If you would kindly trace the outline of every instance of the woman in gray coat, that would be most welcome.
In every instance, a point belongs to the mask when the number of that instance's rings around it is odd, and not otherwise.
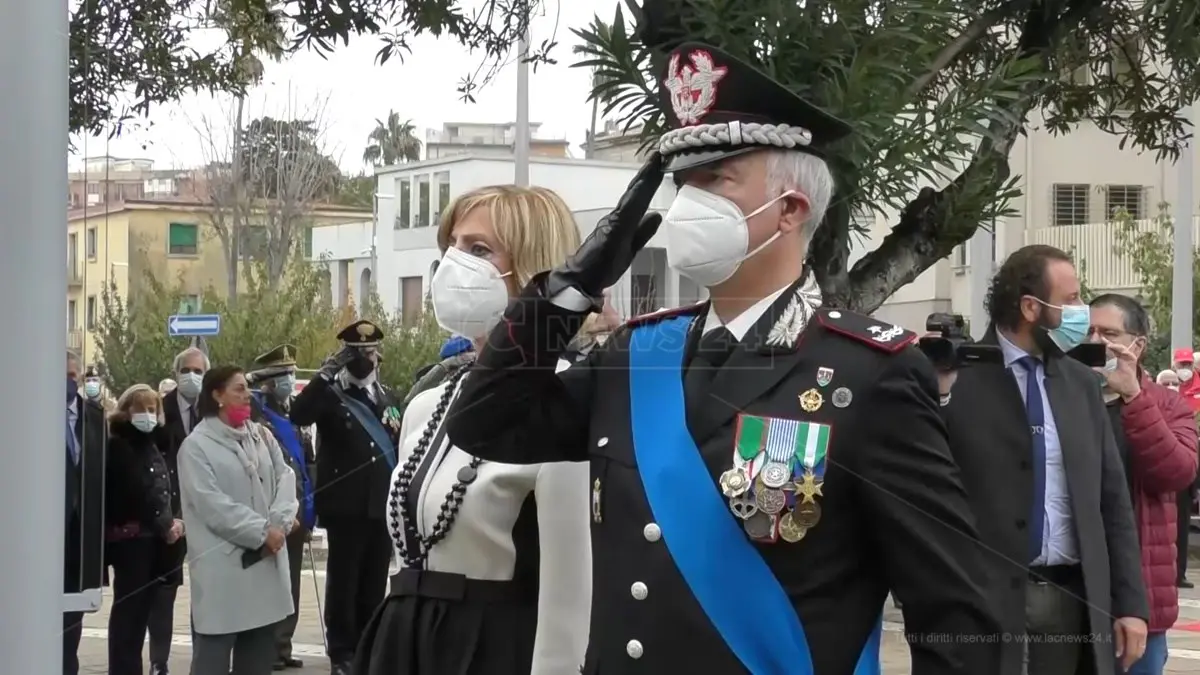
[[[285,536],[296,524],[295,478],[271,433],[250,420],[250,393],[242,369],[221,365],[206,372],[197,405],[201,420],[180,447],[178,462],[183,517],[189,541],[188,556],[194,638],[192,675],[231,675],[247,675],[270,674],[276,655],[274,625],[293,612]]]

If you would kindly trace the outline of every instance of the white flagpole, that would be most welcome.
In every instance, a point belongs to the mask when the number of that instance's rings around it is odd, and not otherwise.
[[[518,46],[519,58],[517,74],[517,89],[516,124],[514,139],[514,183],[519,186],[526,186],[530,185],[529,170],[530,136],[529,105],[529,65],[527,61],[529,53],[531,16],[526,17],[526,27]]]
[[[1172,287],[1172,312],[1171,343],[1173,348],[1186,348],[1190,351],[1196,349],[1193,340],[1193,309],[1194,209],[1194,152],[1193,139],[1189,139],[1180,154],[1176,166],[1178,182],[1177,194],[1174,206],[1174,265]],[[1185,120],[1192,122],[1193,108],[1189,105],[1180,112]]]

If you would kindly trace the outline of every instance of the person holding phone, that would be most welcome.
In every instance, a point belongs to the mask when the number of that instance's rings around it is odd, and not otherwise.
[[[1177,394],[1153,382],[1139,362],[1148,342],[1150,320],[1144,307],[1136,299],[1118,294],[1104,294],[1091,301],[1089,340],[1107,349],[1108,359],[1099,370],[1104,381],[1103,396],[1128,479],[1140,545],[1142,574],[1151,608],[1145,654],[1125,672],[1131,675],[1161,675],[1167,663],[1167,632],[1175,623],[1179,614],[1176,555],[1177,519],[1176,492],[1188,490],[1197,473],[1197,431],[1193,415],[1187,403]]]

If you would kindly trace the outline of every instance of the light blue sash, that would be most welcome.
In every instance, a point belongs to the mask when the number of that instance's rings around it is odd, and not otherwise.
[[[681,576],[724,641],[752,675],[815,675],[804,630],[789,597],[725,504],[686,425],[683,386],[683,360],[690,317],[676,317],[635,328],[630,339],[630,403],[635,457],[653,518],[661,528],[663,540]],[[863,651],[853,675],[880,675],[878,625]],[[746,619],[748,611],[757,618],[753,622]],[[763,623],[773,626],[771,630],[762,630]]]
[[[329,385],[342,402],[346,405],[352,414],[375,443],[381,454],[387,462],[390,470],[396,467],[396,451],[390,436],[379,419],[369,407],[345,393],[339,384],[331,382]]]

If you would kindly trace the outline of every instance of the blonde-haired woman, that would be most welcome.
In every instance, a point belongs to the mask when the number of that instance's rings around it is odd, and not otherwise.
[[[389,527],[400,570],[391,580],[390,595],[376,613],[361,642],[353,671],[358,675],[560,675],[578,672],[586,652],[591,580],[587,477],[587,464],[507,465],[481,461],[448,444],[441,423],[469,368],[461,369],[445,382],[416,396],[405,411],[388,505]],[[495,186],[478,189],[458,197],[444,212],[437,237],[443,256],[432,281],[431,297],[438,322],[446,331],[481,341],[498,322],[509,301],[534,275],[561,264],[579,245],[579,232],[570,211],[557,195],[543,188]]]
[[[108,653],[108,675],[142,675],[142,647],[159,586],[175,582],[182,573],[172,562],[168,548],[183,536],[183,523],[171,509],[171,485],[166,461],[160,449],[162,417],[161,397],[149,385],[137,384],[122,393],[109,420],[108,463],[106,474],[106,562],[112,569],[113,606],[109,618]]]

